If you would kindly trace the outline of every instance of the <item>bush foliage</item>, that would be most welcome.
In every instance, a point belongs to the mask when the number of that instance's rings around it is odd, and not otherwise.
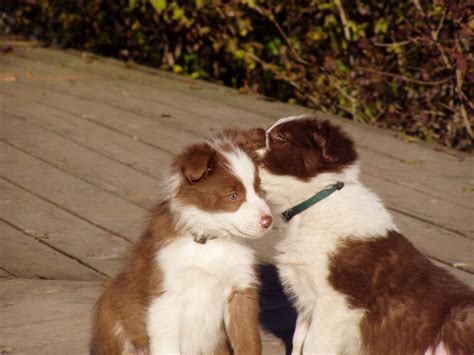
[[[6,0],[3,22],[8,32],[25,34],[50,44],[87,50],[169,70],[194,77],[215,80],[248,92],[257,92],[291,103],[300,103],[356,120],[379,126],[392,128],[427,141],[436,141],[455,149],[473,151],[474,82],[472,37],[474,30],[473,4],[468,0],[459,1],[439,0],[384,0],[230,0],[78,0],[72,1],[50,0]]]

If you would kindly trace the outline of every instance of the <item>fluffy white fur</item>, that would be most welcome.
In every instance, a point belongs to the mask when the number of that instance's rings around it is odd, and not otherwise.
[[[157,261],[164,274],[164,294],[153,302],[148,311],[147,321],[148,331],[150,335],[150,348],[151,354],[212,354],[215,347],[222,339],[221,327],[226,316],[227,298],[233,290],[253,287],[257,284],[253,266],[255,261],[253,252],[248,248],[231,239],[219,238],[209,241],[204,245],[194,242],[191,235],[183,235],[160,251],[157,257]]]
[[[334,290],[328,281],[329,267],[329,256],[335,251],[342,239],[348,237],[364,239],[385,236],[389,230],[397,230],[392,219],[377,196],[362,185],[358,180],[359,168],[356,164],[338,173],[325,173],[305,182],[290,176],[275,176],[265,169],[261,169],[262,184],[267,194],[267,199],[276,215],[310,197],[328,185],[342,180],[345,184],[344,188],[295,217],[288,223],[276,218],[274,230],[279,234],[276,238],[277,242],[272,248],[271,241],[276,240],[269,236],[256,244],[260,260],[276,262],[285,289],[293,299],[298,312],[297,324],[293,340],[293,354],[359,354],[361,343],[359,331],[359,324],[364,311],[351,309],[348,305],[345,296]],[[302,117],[296,116],[278,121],[269,131],[278,124]]]
[[[260,216],[271,214],[268,205],[256,193],[253,186],[255,167],[250,158],[238,148],[230,152],[223,152],[230,164],[228,168],[241,179],[246,189],[246,200],[235,213],[216,213],[206,212],[192,206],[182,204],[175,199],[176,190],[182,178],[178,175],[172,175],[169,180],[169,191],[173,201],[171,207],[177,218],[177,226],[186,231],[157,253],[156,261],[164,276],[164,288],[162,296],[156,298],[147,311],[147,329],[150,336],[150,354],[212,354],[214,348],[222,339],[221,327],[224,321],[228,321],[227,300],[232,291],[256,286],[256,276],[254,270],[255,259],[253,250],[242,243],[242,238],[256,238],[264,232],[260,224]],[[205,245],[194,242],[192,234],[213,235],[219,238],[209,240]]]
[[[341,239],[350,236],[356,238],[369,238],[385,236],[387,231],[396,229],[392,219],[377,196],[363,186],[358,180],[359,168],[355,165],[338,174],[330,173],[322,174],[306,182],[287,176],[276,176],[262,168],[261,174],[262,182],[269,202],[274,208],[274,212],[279,214],[288,208],[310,197],[328,185],[340,181],[345,182],[345,187],[292,219],[288,224],[280,219],[280,224],[276,229],[282,234],[274,248],[276,255],[275,259],[284,287],[293,299],[298,312],[298,319],[293,341],[293,354],[320,354],[358,354],[360,350],[359,322],[363,315],[362,311],[350,309],[343,295],[333,289],[328,280],[328,256],[335,251]],[[270,259],[267,254],[271,247],[262,248],[266,251],[260,258],[266,260]],[[270,235],[262,244],[272,240]]]

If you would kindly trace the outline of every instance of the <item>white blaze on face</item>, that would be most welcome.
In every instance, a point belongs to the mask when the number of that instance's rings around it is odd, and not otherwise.
[[[268,151],[269,147],[269,134],[273,128],[274,128],[279,125],[290,121],[302,119],[308,116],[308,114],[303,114],[299,115],[291,116],[281,118],[277,120],[274,124],[267,129],[266,134],[266,148]]]
[[[216,210],[214,211],[204,210],[193,204],[185,203],[176,198],[176,192],[180,186],[170,187],[174,194],[170,204],[171,208],[175,213],[175,222],[178,227],[182,227],[199,235],[212,235],[218,237],[238,236],[244,238],[258,238],[271,228],[271,211],[267,204],[256,192],[254,185],[256,166],[247,154],[238,148],[234,148],[230,151],[221,149],[218,145],[214,147],[218,153],[223,155],[224,159],[220,160],[230,174],[243,185],[241,200],[235,202],[240,204],[237,210],[231,211]],[[169,178],[170,184],[176,181],[183,184],[183,177]],[[233,186],[222,186],[222,191],[229,193]],[[218,184],[219,175],[212,176]],[[226,198],[220,195],[215,198]],[[206,194],[205,189],[201,193]]]
[[[239,148],[231,152],[222,152],[229,162],[229,168],[235,176],[240,179],[245,188],[246,192],[245,200],[237,211],[232,213],[227,213],[227,217],[232,223],[235,229],[237,229],[240,235],[244,237],[257,237],[267,230],[260,225],[262,216],[271,216],[271,211],[267,204],[257,193],[254,187],[256,168],[250,157]]]

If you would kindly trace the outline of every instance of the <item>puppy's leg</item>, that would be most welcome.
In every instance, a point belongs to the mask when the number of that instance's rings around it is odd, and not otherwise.
[[[100,298],[96,305],[93,321],[93,330],[90,348],[90,353],[93,355],[107,355],[122,354],[127,348],[127,341],[121,325],[120,320],[117,316],[117,312],[109,289]]]
[[[309,317],[303,313],[299,313],[297,319],[295,330],[292,341],[292,355],[298,355],[302,354],[303,346],[305,339],[307,335],[310,324],[310,317]]]
[[[147,330],[149,337],[150,355],[162,354],[166,353],[171,354],[180,354],[180,337],[181,315],[182,317],[181,309],[174,296],[169,295],[155,299],[151,304],[147,313]]]
[[[347,307],[343,298],[331,297],[319,299],[311,318],[311,322],[303,347],[303,354],[360,354],[361,350],[360,321],[365,313],[361,310],[354,310]],[[339,302],[339,306],[330,307],[335,305]]]
[[[248,289],[234,291],[230,296],[226,308],[225,321],[226,329],[235,355],[258,355],[262,353],[261,339],[259,327],[258,302],[258,294],[255,289],[247,288]]]

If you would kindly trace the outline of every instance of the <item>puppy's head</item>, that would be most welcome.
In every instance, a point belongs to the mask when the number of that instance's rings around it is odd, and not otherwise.
[[[192,145],[186,148],[184,152],[177,157],[172,166],[172,187],[173,195],[171,204],[178,224],[197,234],[219,236],[236,236],[246,238],[256,238],[264,234],[272,225],[271,211],[261,196],[260,183],[257,167],[249,156],[240,148],[227,142],[218,142]]]
[[[273,174],[291,176],[306,181],[323,173],[340,172],[357,160],[357,154],[352,139],[338,126],[326,120],[311,116],[301,116],[294,118],[280,120],[266,131],[266,146],[261,157],[266,170]]]

